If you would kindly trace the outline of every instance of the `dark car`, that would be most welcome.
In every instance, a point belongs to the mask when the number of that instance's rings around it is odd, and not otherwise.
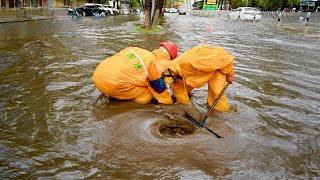
[[[100,14],[104,13],[105,15],[109,15],[110,13],[103,5],[99,4],[85,3],[87,4],[82,5],[75,9],[79,12],[82,12],[83,16],[94,16],[96,14]]]

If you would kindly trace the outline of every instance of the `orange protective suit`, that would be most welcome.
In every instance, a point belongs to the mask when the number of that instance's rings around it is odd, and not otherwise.
[[[233,67],[234,59],[231,55],[227,53],[225,49],[221,47],[216,47],[210,46],[204,45],[206,46],[197,46],[187,51],[175,59],[174,61],[179,64],[183,75],[183,79],[177,79],[171,86],[173,92],[176,97],[177,101],[183,103],[190,103],[188,94],[190,93],[193,88],[199,88],[208,83],[208,103],[210,107],[223,89],[226,84],[226,75],[234,75],[234,71]],[[227,99],[225,93],[214,108],[220,111],[229,111],[229,107]]]
[[[159,103],[168,104],[172,104],[173,102],[170,94],[167,90],[160,94],[156,93],[152,88],[148,82],[148,76],[152,81],[155,78],[161,77],[162,72],[166,69],[170,68],[173,72],[177,73],[181,72],[179,65],[172,61],[169,54],[167,54],[158,48],[152,52],[138,47],[129,47],[106,59],[99,64],[95,70],[92,78],[95,85],[101,92],[114,98],[126,100],[131,100],[133,99],[137,102],[144,104],[150,102],[153,96],[157,99]]]

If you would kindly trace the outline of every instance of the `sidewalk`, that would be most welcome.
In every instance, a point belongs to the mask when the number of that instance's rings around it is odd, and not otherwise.
[[[311,17],[308,23],[305,21],[300,21],[301,17],[305,17],[305,13],[286,13],[282,16],[281,21],[278,21],[277,12],[275,11],[261,11],[262,17],[259,21],[248,22],[244,22],[233,20],[234,22],[243,23],[250,23],[250,25],[254,25],[259,26],[263,28],[274,28],[278,29],[298,33],[302,33],[309,36],[320,38],[320,12],[312,13]],[[187,12],[191,15],[210,18],[216,18],[228,21],[228,15],[234,11],[222,10],[218,11],[204,10],[191,10]]]
[[[57,8],[53,10],[53,11],[47,8],[33,8],[29,9],[17,8],[3,8],[1,9],[0,10],[0,24],[3,23],[21,22],[32,21],[54,19],[60,16],[67,16],[67,8]]]

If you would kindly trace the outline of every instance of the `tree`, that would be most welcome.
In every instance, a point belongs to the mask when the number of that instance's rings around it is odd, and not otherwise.
[[[105,4],[109,5],[109,0],[96,0],[95,2],[99,4]]]
[[[259,1],[260,0],[252,0],[251,5],[252,7],[256,7]]]
[[[163,7],[164,7],[164,0],[155,0],[156,5],[155,6],[155,10],[154,15],[152,21],[152,22],[157,23],[158,23],[160,15],[161,15]]]
[[[287,7],[293,6],[298,7],[300,3],[300,0],[248,0],[248,6],[253,7],[260,7],[264,10],[268,10],[272,11],[276,10],[280,7],[284,8]],[[245,6],[246,4],[246,0],[228,0],[230,5],[232,8],[236,8],[241,6]],[[227,0],[223,0],[225,1]]]
[[[145,2],[141,4],[145,5],[143,6],[144,20],[142,23],[141,28],[143,28],[150,29],[152,25],[151,13],[152,5],[152,0],[145,0]]]
[[[288,0],[286,5],[289,6],[294,6],[298,7],[300,4],[300,0]]]
[[[141,9],[140,1],[138,0],[130,0],[129,4],[130,8],[134,9],[133,8],[133,7],[137,8],[140,7]]]
[[[235,9],[235,8],[243,6],[247,5],[246,4],[246,2],[242,0],[229,0],[229,2],[231,6],[231,8]]]
[[[140,28],[151,29],[153,22],[158,22],[161,14],[165,3],[165,0],[143,0],[141,1],[140,2],[142,10],[143,8],[144,18],[143,22]],[[152,5],[154,5],[154,9],[152,9]]]

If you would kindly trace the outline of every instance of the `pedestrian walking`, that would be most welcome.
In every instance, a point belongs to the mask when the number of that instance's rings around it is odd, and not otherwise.
[[[311,14],[310,10],[307,10],[306,17],[306,27],[308,24],[310,16],[311,18]]]

